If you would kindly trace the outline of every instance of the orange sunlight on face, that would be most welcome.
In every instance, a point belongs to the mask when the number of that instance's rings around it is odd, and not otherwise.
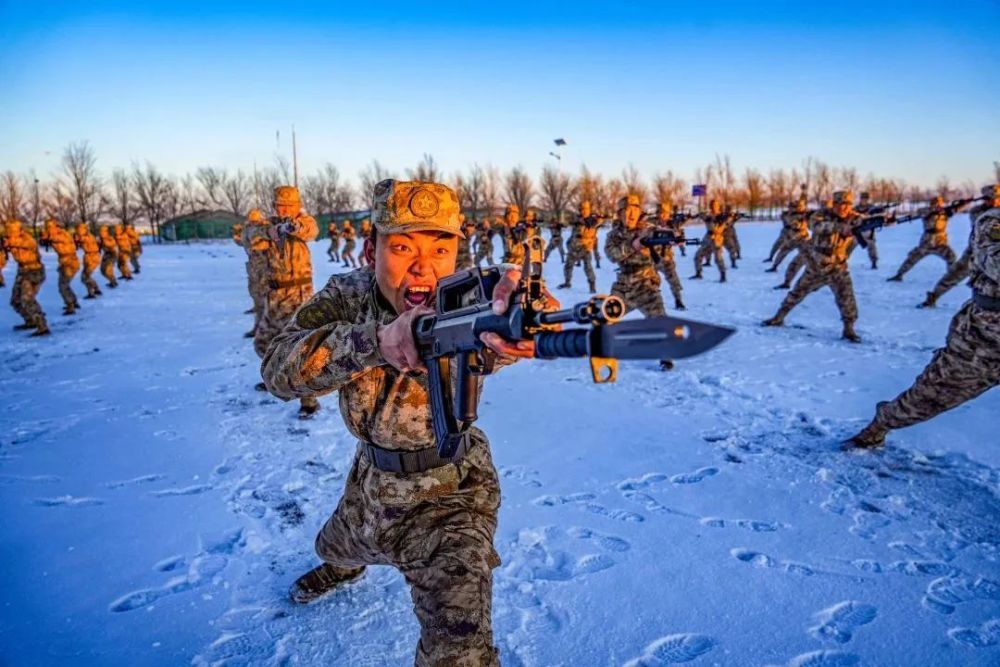
[[[406,234],[379,234],[374,250],[370,248],[370,241],[366,241],[366,252],[374,253],[374,262],[376,282],[382,295],[393,307],[396,313],[400,314],[419,305],[432,306],[438,280],[455,272],[458,244],[458,236],[436,232],[414,232]]]

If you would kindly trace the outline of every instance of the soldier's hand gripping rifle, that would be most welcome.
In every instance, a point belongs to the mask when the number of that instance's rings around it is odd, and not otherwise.
[[[702,243],[701,239],[693,238],[688,238],[671,228],[665,228],[653,227],[652,233],[640,240],[640,244],[649,249],[654,263],[660,262],[662,258],[661,255],[666,247],[685,245],[699,245]]]
[[[867,210],[863,211],[867,214],[874,215],[887,214],[892,209],[898,207],[902,202],[898,201],[889,203],[870,206]]]
[[[966,198],[954,200],[945,206],[943,208],[943,212],[950,217],[966,206],[974,202],[986,200],[985,196],[981,196],[974,198]]]
[[[867,217],[859,224],[853,227],[852,232],[861,248],[867,248],[869,240],[865,237],[865,232],[873,232],[886,226],[891,225],[910,222],[916,220],[922,219],[923,216],[919,214],[913,214],[898,218],[891,214],[882,214]]]
[[[672,317],[663,317],[617,322],[625,313],[624,301],[614,296],[596,296],[564,310],[550,308],[542,274],[542,238],[532,235],[525,243],[525,260],[521,279],[506,313],[497,316],[492,309],[492,292],[504,275],[500,267],[468,269],[442,279],[437,286],[435,313],[415,319],[413,331],[417,349],[427,369],[433,427],[439,456],[450,459],[469,437],[469,429],[478,417],[479,377],[493,372],[496,355],[480,340],[481,333],[492,332],[509,341],[534,341],[536,358],[544,359],[589,357],[595,383],[613,382],[617,376],[617,359],[677,359],[696,355],[715,347],[733,333],[733,329]],[[563,330],[562,324],[581,325]]]

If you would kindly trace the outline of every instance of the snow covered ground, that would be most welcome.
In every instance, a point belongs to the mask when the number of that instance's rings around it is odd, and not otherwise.
[[[782,298],[761,262],[777,233],[777,224],[758,224],[740,227],[746,259],[727,283],[684,280],[687,317],[737,326],[738,334],[712,352],[662,374],[650,363],[623,364],[617,385],[594,386],[584,362],[523,362],[489,380],[479,422],[491,439],[503,486],[494,599],[495,634],[505,665],[779,665],[819,667],[1000,664],[1000,437],[997,433],[1000,393],[994,391],[930,423],[894,434],[884,453],[844,454],[837,443],[870,418],[876,401],[893,397],[923,368],[969,290],[957,287],[931,312],[914,308],[945,267],[929,257],[900,284],[884,283],[920,234],[915,226],[897,227],[879,236],[884,268],[872,272],[862,251],[852,258],[864,345],[844,344],[830,292],[813,295],[787,321],[804,328],[760,329]],[[294,607],[284,597],[293,578],[317,562],[311,550],[315,532],[336,505],[354,448],[330,396],[313,422],[296,421],[295,407],[254,391],[259,363],[243,333],[250,325],[242,251],[234,245],[147,246],[142,274],[70,318],[61,317],[52,255],[42,297],[55,335],[39,341],[11,332],[14,312],[0,307],[0,591],[0,665],[403,665],[411,663],[417,631],[404,581],[392,570],[372,567],[361,581],[311,607]],[[317,286],[331,270],[322,241],[314,247]],[[964,246],[968,225],[963,215],[951,224],[956,247]],[[558,293],[565,303],[585,298],[582,273],[572,291]],[[554,258],[547,268],[552,285],[560,283],[561,269]],[[607,289],[614,275],[605,262],[598,283]],[[679,260],[683,278],[691,274],[691,254]]]

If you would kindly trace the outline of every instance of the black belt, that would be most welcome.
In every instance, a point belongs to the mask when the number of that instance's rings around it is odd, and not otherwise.
[[[269,287],[272,289],[276,289],[296,287],[312,284],[312,276],[308,276],[302,278],[283,281],[269,280]]]
[[[438,455],[436,447],[430,447],[418,450],[407,451],[386,449],[368,442],[361,442],[360,447],[373,465],[381,471],[407,474],[420,473],[429,470],[460,462],[468,452],[472,438],[465,438],[452,458],[443,458]]]
[[[1000,298],[995,297],[991,297],[974,290],[973,293],[973,301],[975,305],[984,310],[991,311],[1000,311]]]

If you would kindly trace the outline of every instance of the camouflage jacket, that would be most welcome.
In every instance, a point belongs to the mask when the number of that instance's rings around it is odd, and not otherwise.
[[[83,250],[85,256],[90,256],[99,255],[100,251],[100,247],[95,237],[88,231],[87,231],[82,234],[74,233],[73,239],[77,247]]]
[[[650,251],[645,247],[637,251],[633,246],[633,241],[645,233],[641,227],[629,230],[617,221],[613,226],[606,239],[604,249],[606,256],[618,265],[620,273],[635,273],[647,269],[655,273]]]
[[[18,270],[28,271],[39,270],[42,266],[38,244],[31,234],[22,229],[17,234],[8,234],[3,237],[4,246],[18,266]]]
[[[312,271],[310,251],[307,242],[315,240],[318,233],[318,227],[314,218],[303,212],[290,221],[274,217],[270,219],[270,225],[247,225],[243,233],[257,227],[263,228],[264,232],[252,232],[254,236],[252,246],[253,250],[265,253],[266,261],[267,278],[282,287],[299,282],[311,284]],[[285,232],[279,229],[283,224],[290,226]]]
[[[380,295],[372,267],[364,267],[348,273],[335,275],[297,311],[295,316],[273,340],[262,362],[262,375],[270,392],[285,400],[307,396],[318,396],[339,390],[339,405],[346,427],[359,439],[385,448],[410,451],[434,446],[426,373],[401,373],[382,358],[378,348],[377,329],[390,323],[397,317],[390,304]]]
[[[101,233],[99,235],[99,240],[102,252],[108,255],[117,256],[118,250],[117,244],[114,237],[107,231],[107,227],[101,227]]]
[[[79,266],[79,260],[76,253],[77,249],[72,234],[63,228],[56,226],[57,227],[48,228],[43,231],[40,237],[43,243],[48,243],[56,253],[58,258],[58,266],[65,267]]]
[[[708,214],[702,216],[706,229],[705,242],[711,242],[715,247],[720,248],[724,245],[727,224],[729,224],[730,216],[721,212],[719,215],[715,216]]]
[[[978,212],[974,222],[970,244],[971,249],[970,284],[974,290],[988,297],[1000,298],[1000,207]]]
[[[858,224],[862,216],[856,212],[851,212],[847,217],[842,219],[834,215],[825,213],[813,215],[813,232],[812,241],[807,259],[814,267],[821,270],[829,268],[846,271],[848,258],[856,239],[849,230],[851,226]]]
[[[950,217],[942,210],[932,210],[926,209],[922,211],[923,217],[922,221],[924,238],[922,241],[929,242],[934,245],[946,245],[948,242],[947,225]]]
[[[268,237],[268,222],[249,222],[242,227],[240,239],[236,242],[243,247],[247,255],[250,268],[255,271],[265,271],[267,266],[267,251],[270,246],[270,241]]]

